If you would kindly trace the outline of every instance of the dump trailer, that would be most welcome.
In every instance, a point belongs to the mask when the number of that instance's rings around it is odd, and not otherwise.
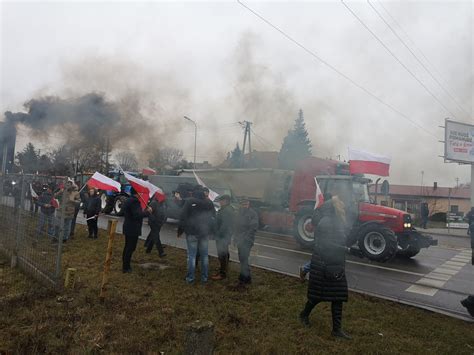
[[[260,227],[266,230],[291,233],[302,247],[313,247],[314,233],[311,218],[314,211],[316,190],[315,177],[324,194],[330,192],[343,200],[346,206],[348,246],[358,250],[360,254],[374,261],[385,262],[397,254],[406,257],[414,257],[421,249],[438,244],[436,240],[417,231],[412,225],[411,216],[406,212],[372,203],[368,193],[368,184],[372,181],[363,176],[349,174],[349,164],[337,161],[310,157],[299,162],[295,171],[272,169],[208,169],[195,171],[210,188],[214,187],[206,181],[221,181],[231,188],[235,196],[249,198],[259,214]],[[192,175],[192,170],[184,170],[182,175]]]

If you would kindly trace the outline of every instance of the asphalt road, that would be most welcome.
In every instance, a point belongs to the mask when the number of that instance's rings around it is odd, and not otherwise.
[[[474,294],[474,268],[471,264],[471,252],[469,239],[449,236],[435,236],[440,245],[422,250],[417,256],[409,260],[396,258],[386,263],[378,263],[348,255],[346,271],[350,290],[422,308],[472,322],[473,320],[461,305],[460,300],[465,298],[467,294]],[[298,276],[298,267],[311,258],[311,251],[302,249],[297,244],[291,237],[259,232],[251,256],[251,262],[253,266],[293,276]],[[161,237],[164,244],[185,249],[186,245],[184,238],[176,239],[176,226],[172,224],[166,224],[162,230]],[[99,227],[106,229],[108,216],[99,218]],[[216,256],[215,243],[211,241],[209,251],[210,255]],[[236,250],[231,247],[231,260],[238,261]],[[145,222],[143,229],[144,237],[149,233],[149,227]],[[117,232],[121,232],[122,224],[120,219]],[[78,223],[85,223],[81,216]]]

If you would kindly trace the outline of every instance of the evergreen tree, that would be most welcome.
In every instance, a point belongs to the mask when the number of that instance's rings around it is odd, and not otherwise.
[[[35,149],[34,145],[32,143],[28,143],[26,147],[24,148],[22,152],[17,153],[17,160],[20,170],[24,172],[29,174],[34,173],[39,169],[39,158],[38,154]]]
[[[304,118],[302,109],[300,109],[296,120],[293,129],[289,131],[283,142],[279,155],[279,165],[281,169],[294,170],[297,162],[312,155],[311,150],[312,145],[310,140],[308,137],[308,133],[305,126]]]
[[[236,143],[236,147],[232,150],[228,156],[229,164],[231,168],[239,168],[241,164],[242,155],[242,151],[240,148],[239,143]]]

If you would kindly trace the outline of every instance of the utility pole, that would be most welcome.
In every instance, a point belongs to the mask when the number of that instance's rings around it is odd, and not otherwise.
[[[424,171],[421,171],[421,187],[420,191],[421,189],[421,195],[423,199],[423,185],[424,175]]]
[[[252,156],[251,157],[252,152],[251,147],[251,133],[250,135],[252,122],[246,121],[241,121],[243,122],[239,122],[244,128],[244,136],[242,152],[241,163],[241,167],[245,166],[244,165],[245,157],[245,151],[247,139],[248,136],[249,150],[249,161],[251,160]]]
[[[454,180],[456,180],[456,189],[460,188],[459,187],[459,178],[458,177]]]
[[[109,136],[107,136],[106,141],[106,157],[105,155],[106,163],[106,171],[105,171],[107,175],[108,175],[110,167],[109,166],[109,158],[110,144],[110,140]]]
[[[195,128],[194,141],[194,155],[193,168],[195,171],[196,167],[196,160],[197,142],[197,123],[193,120],[186,116],[184,116],[184,120],[185,119],[189,121],[194,124]]]

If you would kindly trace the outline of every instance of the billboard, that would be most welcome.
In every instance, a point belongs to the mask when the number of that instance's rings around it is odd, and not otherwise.
[[[464,123],[446,120],[445,125],[445,159],[450,161],[466,163],[474,163],[474,125],[471,125]]]

